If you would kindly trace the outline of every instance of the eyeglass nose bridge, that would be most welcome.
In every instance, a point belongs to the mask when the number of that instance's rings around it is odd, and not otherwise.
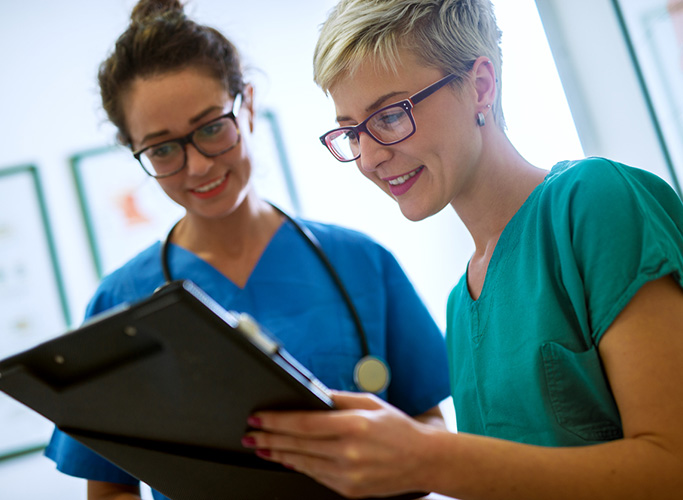
[[[187,160],[187,146],[191,144],[197,152],[206,157],[214,157],[219,155],[217,154],[207,153],[195,142],[194,137],[196,131],[194,131],[183,138],[176,139],[176,142],[180,145],[183,150],[185,160],[185,164]]]
[[[205,153],[200,146],[197,145],[193,139],[194,133],[190,135],[178,140],[178,142],[182,149],[183,155],[183,160],[181,169],[189,169],[193,170],[203,163],[204,165],[203,169],[206,170],[206,160],[218,155]],[[195,150],[192,169],[189,165],[189,159],[188,146],[192,145]],[[198,153],[199,157],[196,156]]]

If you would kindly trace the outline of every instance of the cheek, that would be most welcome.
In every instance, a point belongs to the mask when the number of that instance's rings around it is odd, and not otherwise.
[[[359,159],[355,161],[357,169],[364,177],[376,183],[379,180],[377,176],[373,171],[365,169],[362,167],[360,158]]]
[[[170,198],[175,202],[180,203],[180,196],[179,196],[182,192],[181,184],[182,183],[178,182],[182,172],[166,179],[158,179],[157,182],[161,188],[166,194]]]
[[[366,178],[374,183],[388,195],[393,198],[390,192],[388,183],[380,179],[376,172],[363,169],[360,165],[360,160],[357,160],[356,163],[358,171]]]

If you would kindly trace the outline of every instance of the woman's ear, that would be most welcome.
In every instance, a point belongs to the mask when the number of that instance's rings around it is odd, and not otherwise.
[[[253,134],[255,117],[254,112],[254,88],[250,83],[246,83],[244,87],[242,94],[243,101],[242,102],[242,107],[247,110],[249,114],[248,118],[249,122],[249,131]]]
[[[474,63],[471,71],[474,78],[474,82],[477,99],[477,112],[483,113],[485,117],[491,109],[496,97],[497,87],[497,81],[494,66],[488,58],[481,56]]]

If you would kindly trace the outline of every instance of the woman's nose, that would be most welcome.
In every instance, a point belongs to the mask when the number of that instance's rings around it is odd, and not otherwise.
[[[186,158],[188,174],[196,176],[200,176],[206,174],[213,164],[214,163],[214,159],[203,154],[192,144],[186,144]]]
[[[374,171],[378,166],[389,158],[391,154],[388,146],[385,146],[379,143],[366,133],[361,133],[359,136],[359,148],[360,156],[357,160],[357,163],[360,168],[367,172]]]

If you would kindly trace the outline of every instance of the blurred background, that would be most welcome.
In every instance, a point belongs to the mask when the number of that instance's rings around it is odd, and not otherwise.
[[[67,331],[81,322],[86,304],[102,276],[163,235],[181,212],[160,194],[153,180],[146,178],[127,153],[115,147],[114,132],[100,107],[96,78],[98,64],[107,56],[119,34],[126,28],[134,0],[0,1],[0,345],[0,359]],[[560,160],[598,154],[655,172],[680,192],[679,180],[683,175],[683,0],[494,0],[503,36],[503,106],[511,140],[530,162],[547,169]],[[340,164],[320,145],[317,136],[335,126],[333,104],[312,82],[312,54],[319,28],[335,0],[252,0],[191,0],[185,11],[198,21],[218,28],[239,47],[255,94],[259,118],[255,135],[258,150],[257,183],[268,197],[302,217],[340,224],[366,232],[395,254],[444,331],[447,295],[464,270],[474,244],[451,209],[417,223],[405,220],[393,202],[360,176],[353,164]],[[0,393],[0,497],[4,500],[85,499],[85,482],[59,474],[41,452],[52,430],[51,423]]]

